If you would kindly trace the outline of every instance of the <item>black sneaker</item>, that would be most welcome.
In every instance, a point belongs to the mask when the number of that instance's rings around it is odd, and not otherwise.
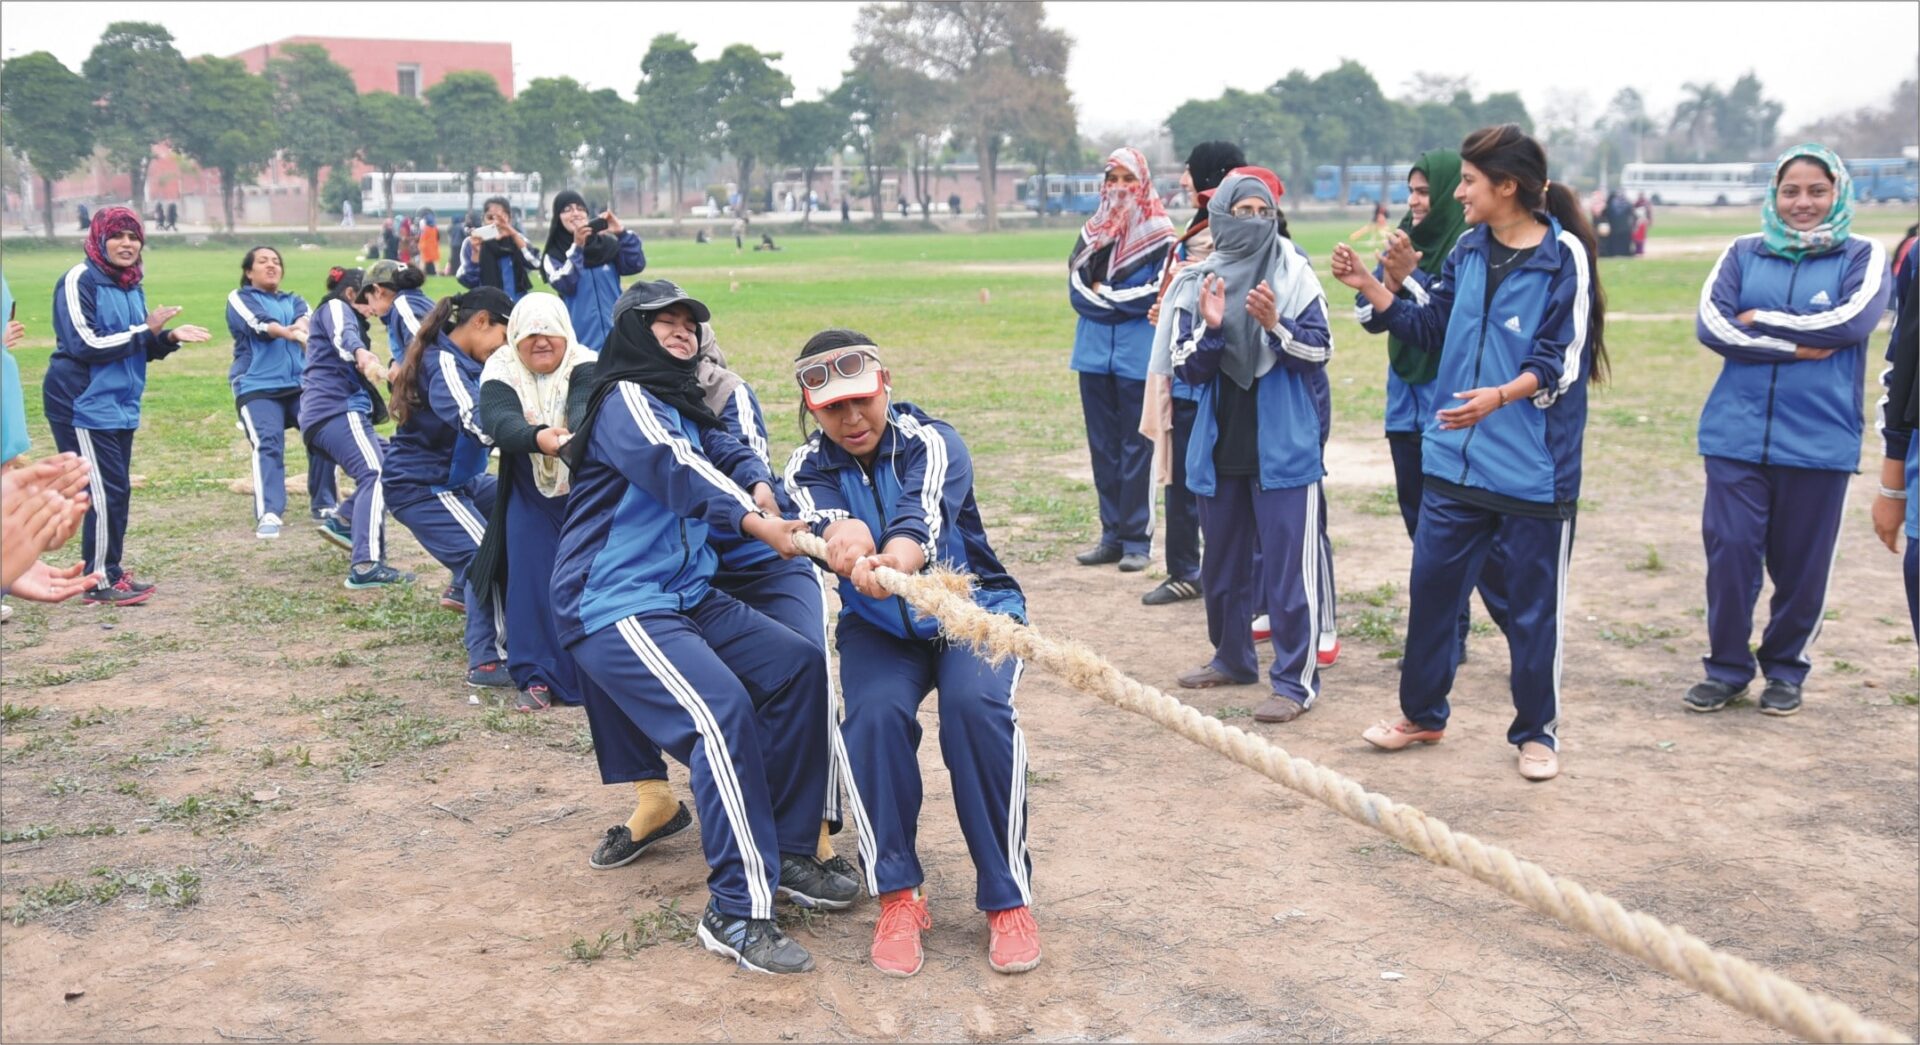
[[[826,869],[856,882],[860,882],[862,876],[858,870],[846,857],[837,854],[822,864]]]
[[[782,857],[777,894],[787,897],[798,906],[826,910],[840,910],[849,907],[861,894],[861,888],[855,878],[835,872],[811,856],[786,855]]]
[[[1199,582],[1169,578],[1154,589],[1142,596],[1141,603],[1151,606],[1165,605],[1201,597],[1203,593]]]
[[[590,867],[600,870],[622,867],[636,859],[653,845],[685,830],[691,826],[692,818],[688,808],[683,801],[667,823],[636,842],[625,823],[610,828],[590,858]]]
[[[1761,713],[1781,717],[1793,715],[1801,709],[1802,701],[1802,688],[1798,685],[1780,680],[1768,679],[1759,701]]]
[[[791,974],[811,971],[815,964],[806,949],[786,935],[773,919],[748,919],[719,913],[710,899],[695,933],[706,950],[735,959],[740,968],[771,974]]]
[[[1123,555],[1118,561],[1117,569],[1122,572],[1140,572],[1147,569],[1151,561],[1147,555],[1136,553]]]
[[[123,576],[119,581],[111,585],[101,585],[85,591],[82,596],[82,603],[89,605],[103,605],[130,606],[139,604],[150,598],[153,593],[152,589],[137,592],[132,589],[127,578]]]
[[[413,573],[400,571],[386,564],[376,564],[367,569],[353,568],[344,583],[345,588],[356,590],[397,585],[411,583],[415,578]]]
[[[484,663],[469,670],[466,677],[468,684],[478,687],[511,689],[515,687],[505,662],[496,660]]]
[[[457,612],[464,612],[464,587],[457,583],[451,583],[443,591],[439,598],[440,607]]]
[[[1746,694],[1747,685],[1736,686],[1710,679],[1691,686],[1684,699],[1687,707],[1694,712],[1710,712],[1720,710],[1733,700]]]
[[[1075,560],[1082,566],[1094,566],[1118,563],[1123,557],[1122,550],[1117,546],[1109,546],[1101,545],[1077,555]]]

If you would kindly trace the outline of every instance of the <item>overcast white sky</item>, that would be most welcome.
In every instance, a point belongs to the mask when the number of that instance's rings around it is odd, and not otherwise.
[[[1416,70],[1472,77],[1476,94],[1518,89],[1537,116],[1553,89],[1585,91],[1596,113],[1620,86],[1636,86],[1657,116],[1673,106],[1685,81],[1703,79],[1726,85],[1751,68],[1785,107],[1782,131],[1832,113],[1884,102],[1897,83],[1920,74],[1920,4],[1904,2],[1685,3],[1126,3],[1057,1],[1048,5],[1049,22],[1068,30],[1075,42],[1068,80],[1087,132],[1154,126],[1188,97],[1215,97],[1223,87],[1259,90],[1297,67],[1316,74],[1351,56],[1369,67],[1389,95],[1398,95]],[[678,32],[709,58],[734,41],[785,54],[780,64],[806,99],[834,86],[847,63],[857,3],[304,3],[59,3],[18,0],[0,6],[0,42],[8,56],[47,49],[76,71],[108,22],[158,20],[173,32],[184,54],[224,54],[298,34],[512,42],[517,87],[537,77],[565,75],[631,96],[646,45],[656,32]]]

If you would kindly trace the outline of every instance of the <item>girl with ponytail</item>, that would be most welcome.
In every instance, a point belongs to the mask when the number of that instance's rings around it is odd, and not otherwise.
[[[1550,183],[1544,149],[1514,124],[1476,130],[1462,142],[1458,199],[1470,228],[1460,236],[1423,303],[1396,298],[1345,244],[1336,245],[1331,266],[1336,279],[1358,291],[1391,335],[1439,358],[1433,402],[1455,404],[1426,418],[1422,436],[1423,489],[1409,585],[1410,611],[1400,694],[1402,717],[1380,721],[1362,735],[1378,748],[1394,750],[1443,738],[1459,651],[1457,623],[1493,546],[1500,550],[1510,616],[1507,631],[1513,659],[1511,686],[1516,715],[1507,739],[1519,749],[1518,770],[1529,781],[1558,775],[1562,613],[1580,479],[1588,384],[1607,374],[1603,337],[1604,299],[1595,270],[1596,244],[1593,228],[1568,188]]]
[[[442,300],[422,319],[420,331],[392,374],[392,411],[396,424],[380,485],[393,514],[434,558],[451,571],[464,593],[469,685],[511,688],[503,640],[504,612],[497,591],[477,592],[467,569],[482,543],[496,493],[496,479],[486,471],[494,441],[481,429],[477,415],[480,377],[485,362],[504,344],[513,302],[499,288],[485,287]]]
[[[367,271],[359,297],[369,315],[382,318],[385,324],[391,362],[397,366],[407,348],[419,335],[425,315],[432,309],[434,302],[420,290],[427,276],[420,268],[382,259],[371,265]]]

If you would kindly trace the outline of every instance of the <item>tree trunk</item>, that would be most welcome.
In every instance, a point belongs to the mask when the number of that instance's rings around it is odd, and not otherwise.
[[[133,208],[145,222],[146,208],[146,177],[151,164],[150,153],[147,159],[136,161],[129,166]]]
[[[54,215],[54,194],[53,189],[54,179],[42,175],[43,191],[43,212],[45,223],[45,234],[48,240],[53,240],[55,236]]]
[[[984,196],[986,218],[985,231],[999,231],[997,191],[997,160],[1000,144],[996,135],[982,134],[979,138],[980,180]]]
[[[669,169],[673,195],[669,202],[669,210],[673,227],[678,228],[682,223],[682,214],[680,210],[684,196],[685,157],[682,156],[669,161]]]
[[[608,202],[608,209],[618,212],[617,204],[616,171],[612,164],[608,164],[606,174],[609,191]]]
[[[234,180],[230,168],[218,168],[221,192],[227,232],[231,234],[236,230],[234,210]]]
[[[879,169],[873,161],[878,147],[876,143],[872,151],[865,154],[865,158],[873,219],[877,224],[884,220],[879,178]]]
[[[317,234],[317,221],[319,202],[320,173],[317,167],[309,171],[307,176],[308,190],[307,196],[308,230],[310,234]]]
[[[804,185],[803,194],[799,202],[803,215],[802,226],[809,226],[812,212],[811,202],[812,196],[812,184],[816,171],[815,166],[805,166],[803,170]]]
[[[466,181],[468,190],[467,207],[469,214],[473,213],[477,189],[477,170],[469,169],[466,173]],[[391,196],[389,200],[391,211]],[[392,217],[391,213],[387,216]]]
[[[383,168],[384,213],[387,217],[391,217],[393,207],[392,202],[392,184],[396,171],[394,167]]]
[[[751,157],[743,157],[738,160],[739,184],[739,191],[743,213],[749,210],[752,191],[750,179],[754,161]]]

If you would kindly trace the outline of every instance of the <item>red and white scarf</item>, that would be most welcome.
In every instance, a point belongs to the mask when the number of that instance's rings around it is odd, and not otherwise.
[[[1111,153],[1104,167],[1105,172],[1122,167],[1136,178],[1134,185],[1119,184],[1103,187],[1101,203],[1083,227],[1080,246],[1074,253],[1071,264],[1077,271],[1100,249],[1112,246],[1107,268],[1108,273],[1123,273],[1134,263],[1165,248],[1178,234],[1157,194],[1153,191],[1147,163],[1140,150],[1122,146]]]

